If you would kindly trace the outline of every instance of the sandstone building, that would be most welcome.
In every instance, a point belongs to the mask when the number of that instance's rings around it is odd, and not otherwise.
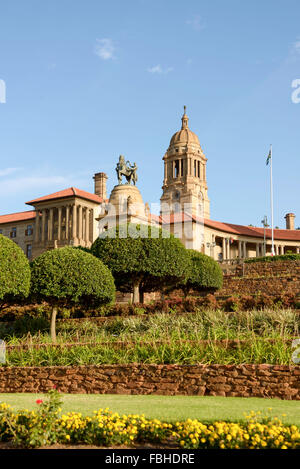
[[[163,192],[161,198],[161,215],[151,215],[148,204],[144,204],[141,193],[135,185],[125,184],[115,185],[108,199],[106,191],[106,174],[102,172],[94,174],[94,194],[72,187],[25,202],[32,208],[27,211],[0,216],[0,233],[12,239],[22,248],[30,260],[46,250],[69,245],[90,247],[101,231],[105,230],[113,223],[121,223],[127,221],[158,225],[169,230],[181,239],[186,247],[197,249],[220,261],[229,262],[235,259],[240,259],[271,254],[271,230],[264,227],[246,226],[211,220],[206,173],[207,160],[203,152],[197,135],[189,129],[188,117],[184,109],[181,129],[172,136],[168,149],[163,157],[164,169]],[[300,253],[300,230],[295,230],[294,214],[289,212],[286,216],[286,229],[274,229],[275,254],[283,254],[289,251],[296,253]]]

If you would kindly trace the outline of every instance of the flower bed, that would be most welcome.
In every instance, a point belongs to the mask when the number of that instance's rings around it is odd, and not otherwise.
[[[196,420],[188,419],[184,422],[166,423],[157,419],[149,420],[143,415],[120,415],[105,409],[96,410],[93,416],[83,416],[79,413],[72,412],[65,415],[60,414],[61,401],[59,392],[54,389],[49,392],[46,400],[37,400],[38,409],[34,411],[23,410],[15,413],[6,403],[0,404],[0,442],[10,441],[18,447],[38,447],[43,445],[62,444],[84,444],[102,446],[112,446],[125,445],[129,447],[135,444],[142,443],[162,444],[189,449],[300,449],[300,432],[298,427],[294,425],[286,426],[280,420],[251,413],[243,422],[235,423],[222,421],[206,424]]]

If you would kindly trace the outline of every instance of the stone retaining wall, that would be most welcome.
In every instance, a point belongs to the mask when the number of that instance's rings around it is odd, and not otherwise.
[[[30,392],[34,393],[45,392],[55,386],[61,391],[67,393],[133,394],[184,395],[237,396],[244,397],[261,397],[300,400],[300,366],[253,365],[147,365],[127,364],[129,365],[109,365],[30,367],[0,367],[0,392]]]
[[[237,273],[243,270],[243,274],[246,276],[266,276],[270,277],[277,276],[294,276],[300,279],[300,260],[295,261],[289,260],[291,261],[274,261],[262,262],[244,263],[244,268],[241,264],[237,266]]]
[[[235,270],[229,275],[224,275],[223,282],[223,286],[221,290],[217,292],[217,296],[238,295],[253,295],[259,293],[263,293],[269,295],[274,295],[289,294],[296,295],[300,294],[300,261],[270,261],[268,262],[261,262],[245,263],[242,265],[237,265]]]
[[[231,276],[224,276],[222,289],[217,292],[217,296],[240,295],[255,295],[261,293],[277,296],[284,294],[298,295],[300,292],[300,277],[296,278],[291,276],[279,277],[268,277],[254,278],[244,277],[234,278]]]

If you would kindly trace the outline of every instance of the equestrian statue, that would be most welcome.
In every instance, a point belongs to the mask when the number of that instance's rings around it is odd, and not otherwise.
[[[137,166],[135,162],[132,166],[131,163],[127,160],[125,164],[125,159],[123,155],[119,155],[119,161],[117,164],[116,169],[118,180],[118,184],[121,185],[122,183],[122,176],[125,176],[126,180],[126,184],[131,184],[131,182],[135,185],[137,181]]]

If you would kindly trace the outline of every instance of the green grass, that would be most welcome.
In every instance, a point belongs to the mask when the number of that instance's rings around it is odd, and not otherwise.
[[[166,421],[184,420],[188,418],[198,419],[204,422],[212,422],[217,420],[238,421],[245,420],[244,412],[261,411],[264,415],[269,414],[280,419],[287,424],[294,424],[300,426],[300,401],[287,401],[276,399],[252,398],[224,397],[177,396],[139,395],[111,395],[89,394],[63,394],[62,412],[80,412],[84,415],[91,415],[94,410],[107,407],[121,414],[144,414],[148,418],[156,418]],[[7,402],[17,410],[25,408],[31,410],[37,407],[36,399],[43,399],[44,394],[12,393],[10,394],[0,394],[0,402]],[[272,407],[272,411],[267,410]]]
[[[300,313],[289,309],[280,309],[278,310],[258,310],[246,312],[238,312],[228,313],[218,310],[197,311],[185,315],[177,316],[171,313],[150,314],[147,318],[134,317],[114,318],[101,325],[94,323],[88,319],[81,322],[57,322],[57,343],[96,341],[100,342],[121,340],[128,341],[178,340],[237,339],[252,339],[253,335],[268,338],[281,338],[298,337],[300,333]],[[0,324],[0,338],[6,341],[7,345],[30,343],[51,343],[49,332],[49,321],[45,319],[33,319],[23,318],[9,324]]]
[[[163,364],[210,364],[214,363],[223,364],[260,363],[286,365],[290,364],[292,351],[291,344],[284,343],[280,338],[274,343],[254,336],[252,340],[235,348],[227,348],[210,343],[203,345],[192,343],[185,343],[141,344],[129,344],[124,347],[114,347],[107,345],[79,346],[56,348],[50,346],[38,349],[20,350],[11,350],[6,353],[6,366],[53,366],[90,365],[140,363]]]

